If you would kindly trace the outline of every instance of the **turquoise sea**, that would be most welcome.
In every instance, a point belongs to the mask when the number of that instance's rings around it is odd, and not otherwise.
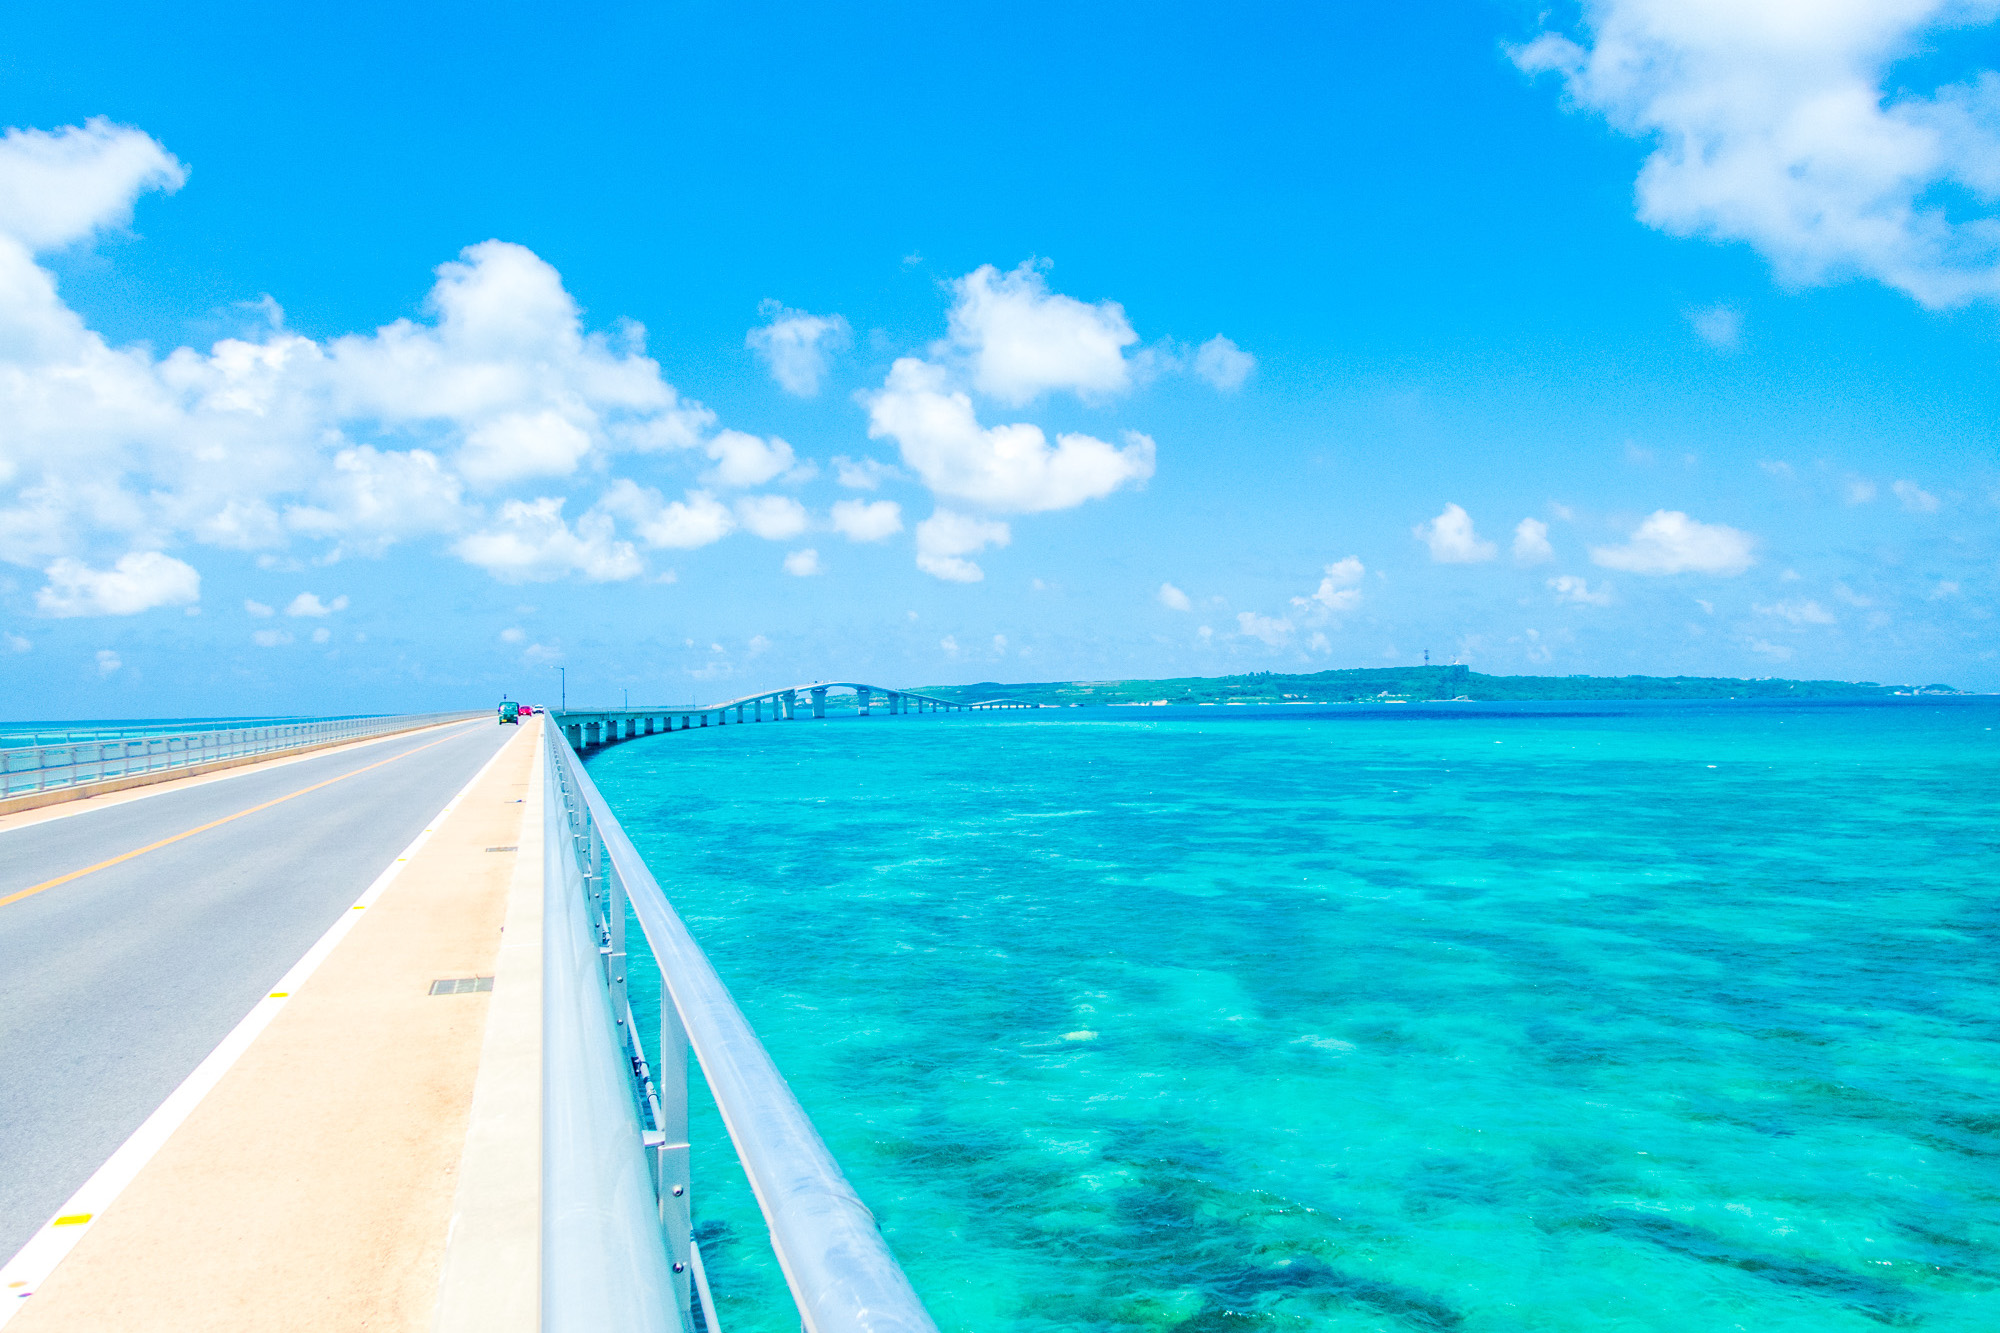
[[[2000,700],[1907,703],[1136,709],[872,718],[700,730],[608,748],[589,767],[836,1153],[944,1330],[1756,1330],[2000,1330]],[[695,1209],[728,1333],[797,1329],[764,1230],[712,1108],[697,1105]]]

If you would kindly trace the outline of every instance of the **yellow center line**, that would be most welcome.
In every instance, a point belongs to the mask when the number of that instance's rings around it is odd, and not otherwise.
[[[68,873],[0,898],[0,908],[95,872],[121,863],[203,832],[415,754],[457,737],[448,736],[338,776],[322,781],[97,863]]]

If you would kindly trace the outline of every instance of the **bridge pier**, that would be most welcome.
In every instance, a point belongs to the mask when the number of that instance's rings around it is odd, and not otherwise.
[[[872,691],[865,687],[857,687],[856,691],[858,707],[857,711],[860,716],[871,716]]]
[[[783,715],[785,720],[795,720],[796,701],[796,691],[789,690],[784,692],[782,697]]]
[[[825,715],[825,704],[826,688],[821,687],[810,689],[812,705],[812,716],[816,719],[823,719]]]

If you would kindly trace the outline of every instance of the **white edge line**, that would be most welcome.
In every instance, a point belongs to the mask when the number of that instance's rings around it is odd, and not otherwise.
[[[0,1328],[13,1317],[265,1029],[282,1008],[353,927],[358,913],[373,904],[399,875],[404,867],[495,764],[507,748],[503,744],[362,894],[140,1126],[0,1270]],[[59,1225],[57,1220],[80,1216],[85,1220]]]

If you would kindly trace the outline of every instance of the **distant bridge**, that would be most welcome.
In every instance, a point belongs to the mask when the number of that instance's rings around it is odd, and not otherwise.
[[[767,703],[770,720],[797,720],[803,694],[809,702],[811,718],[825,718],[827,694],[833,691],[851,691],[859,715],[870,716],[877,696],[881,697],[888,714],[1033,708],[1044,706],[1009,697],[970,701],[951,700],[918,692],[856,682],[828,681],[787,687],[697,707],[649,706],[611,710],[554,709],[553,719],[577,752],[632,738],[694,728],[764,721]]]

